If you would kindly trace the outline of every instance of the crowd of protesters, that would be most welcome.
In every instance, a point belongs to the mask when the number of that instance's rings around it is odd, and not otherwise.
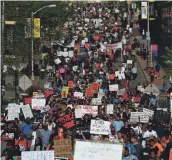
[[[130,121],[130,112],[142,112],[144,108],[155,111],[158,98],[154,93],[146,94],[138,87],[146,88],[148,84],[141,84],[137,82],[138,74],[137,64],[134,51],[141,47],[136,38],[133,37],[132,29],[132,25],[127,25],[127,17],[122,15],[119,10],[114,10],[114,6],[104,3],[88,3],[82,6],[73,5],[73,14],[71,19],[65,26],[65,30],[75,41],[74,46],[68,47],[67,51],[73,51],[73,56],[67,57],[57,55],[60,51],[64,52],[65,47],[54,45],[54,53],[58,53],[54,57],[54,70],[50,71],[48,77],[55,77],[51,83],[47,82],[48,86],[46,89],[52,90],[53,94],[47,97],[45,109],[41,111],[32,110],[33,114],[32,118],[25,117],[21,112],[18,117],[12,121],[8,121],[8,112],[1,116],[1,150],[2,156],[9,160],[14,159],[14,157],[20,157],[22,151],[54,150],[54,140],[69,138],[74,139],[94,140],[103,141],[108,141],[114,144],[119,144],[123,145],[122,160],[169,160],[172,144],[171,125],[169,120],[163,123],[158,123],[154,120],[153,116],[149,118],[149,123],[133,122]],[[60,117],[74,112],[77,105],[91,105],[92,99],[101,97],[101,105],[98,105],[98,115],[85,114],[80,118],[75,118],[75,127],[71,129],[66,129],[59,120]],[[100,119],[111,122],[111,133],[108,135],[90,134],[91,119]],[[92,95],[87,95],[86,90],[94,83],[98,84],[98,90],[93,90]],[[123,94],[117,94],[117,91],[111,91],[109,85],[118,84],[118,90],[124,90]],[[70,87],[68,91],[63,94],[63,86],[68,87],[68,81],[73,81],[73,87]],[[107,114],[107,104],[113,104],[113,113]],[[74,97],[74,92],[84,93],[82,97]],[[156,66],[157,77],[158,79],[160,67]],[[136,87],[131,87],[131,82],[135,83]],[[131,63],[127,63],[128,60],[132,60]],[[21,102],[25,103],[24,99],[21,99]],[[113,46],[118,43],[119,47]],[[45,91],[36,91],[42,93]]]

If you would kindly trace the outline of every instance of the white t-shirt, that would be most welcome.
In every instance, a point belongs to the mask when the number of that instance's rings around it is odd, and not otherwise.
[[[35,145],[36,137],[36,131],[33,131],[32,135],[33,137],[31,144],[31,146],[34,146]]]
[[[157,135],[156,131],[152,130],[150,133],[148,130],[144,133],[143,138],[148,138],[152,136],[157,137]]]

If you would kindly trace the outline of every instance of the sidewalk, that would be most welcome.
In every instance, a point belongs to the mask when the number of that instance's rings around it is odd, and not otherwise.
[[[148,73],[148,70],[146,69],[147,67],[147,60],[142,59],[140,56],[136,55],[136,57],[138,61],[139,62],[145,76],[148,82],[150,82],[150,77]],[[162,90],[164,79],[163,77],[165,76],[165,70],[164,72],[163,68],[161,68],[160,73],[160,79],[154,79],[154,82],[153,83],[161,90]],[[147,43],[146,45],[146,40],[143,40],[141,35],[140,34],[138,30],[134,30],[136,31],[133,31],[133,36],[137,38],[142,45],[144,43],[146,47]],[[150,60],[149,59],[149,63],[148,64],[150,68],[151,64]],[[171,84],[168,84],[168,88],[170,85]],[[155,64],[156,64],[155,60],[154,63]]]

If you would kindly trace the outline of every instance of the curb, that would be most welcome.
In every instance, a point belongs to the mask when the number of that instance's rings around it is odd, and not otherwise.
[[[141,64],[139,59],[137,55],[135,56],[140,68],[141,68],[142,72],[143,72],[145,79],[147,83],[150,82],[150,79],[147,74],[144,70],[143,66]]]

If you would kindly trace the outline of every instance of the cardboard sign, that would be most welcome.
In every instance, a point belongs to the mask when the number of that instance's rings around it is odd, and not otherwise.
[[[73,128],[75,125],[75,115],[74,114],[76,113],[73,112],[71,113],[66,115],[59,118],[58,121],[59,122],[63,125],[62,126],[66,128],[67,129]]]
[[[81,98],[83,97],[83,93],[81,92],[74,92],[74,97]]]
[[[132,60],[127,60],[127,64],[132,64]]]
[[[42,159],[50,160],[54,160],[54,150],[49,150],[51,151],[23,151],[21,152],[21,156],[22,160],[44,160]]]
[[[32,97],[27,97],[29,98],[24,98],[24,103],[27,104],[31,104],[32,100]]]
[[[87,114],[97,115],[98,113],[98,106],[85,105],[81,105],[82,115]]]
[[[85,96],[88,97],[92,97],[94,93],[93,89],[91,88],[93,87],[88,87],[90,88],[86,88]]]
[[[99,83],[95,82],[93,82],[92,85],[91,85],[93,90],[96,91],[99,89]]]
[[[143,107],[143,112],[150,117],[152,117],[154,115],[154,111],[144,108]]]
[[[102,120],[93,120],[92,118],[91,122],[91,126],[90,133],[92,134],[96,134],[107,135],[111,134],[111,129],[110,128],[111,122]]]
[[[82,118],[82,114],[83,116],[82,111],[82,110],[80,105],[76,105],[78,106],[75,106],[75,118]]]
[[[44,91],[44,94],[46,98],[53,94],[53,91]]]
[[[55,140],[54,142],[54,146],[55,156],[68,158],[70,160],[74,159],[72,157],[72,143],[71,139],[62,139],[60,140]]]
[[[34,117],[33,116],[31,109],[29,105],[23,105],[21,108],[24,115],[25,119],[29,117],[30,118]]]
[[[122,158],[122,153],[123,147],[122,145],[112,144],[103,142],[99,142],[93,141],[95,142],[85,141],[81,141],[77,140],[76,142],[74,154],[74,160],[117,160],[121,160]],[[115,155],[115,159],[114,159],[114,155]]]
[[[106,112],[107,110],[107,114],[113,114],[114,107],[113,104],[108,104],[107,107]]]
[[[32,109],[35,110],[43,110],[41,109],[45,106],[46,102],[46,99],[32,99]]]
[[[69,88],[73,88],[74,86],[74,82],[72,81],[68,81],[68,86]]]
[[[115,74],[110,74],[109,76],[109,80],[114,80],[115,78]]]
[[[69,90],[69,87],[67,87],[63,86],[61,95],[63,99],[64,98],[67,98]]]
[[[101,105],[102,103],[101,98],[92,98],[92,100],[91,104],[94,105]]]
[[[119,89],[118,84],[112,84],[114,85],[109,85],[109,90],[112,91],[118,91]]]

